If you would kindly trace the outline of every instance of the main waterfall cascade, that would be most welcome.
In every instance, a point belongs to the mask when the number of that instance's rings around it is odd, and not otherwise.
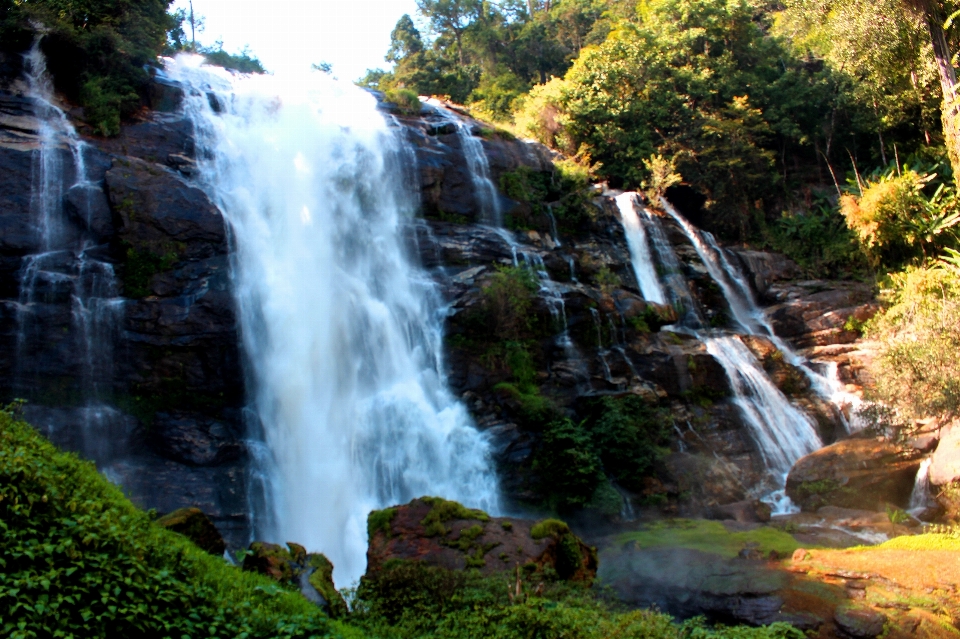
[[[28,407],[31,419],[52,438],[84,453],[109,473],[108,463],[123,452],[125,433],[118,411],[106,404],[113,390],[113,346],[123,308],[112,264],[98,257],[104,250],[93,231],[93,198],[102,197],[100,186],[89,181],[86,156],[88,149],[61,108],[57,106],[38,39],[24,58],[28,98],[32,103],[38,124],[38,147],[33,152],[30,208],[40,241],[40,252],[26,257],[20,275],[20,295],[17,314],[18,325],[15,388],[28,398],[48,374],[41,356],[29,351],[29,343],[50,342],[45,336],[55,323],[61,322],[58,306],[69,305],[69,325],[56,327],[69,336],[56,353],[57,360],[71,361],[71,352],[79,355],[73,365],[78,383],[79,406],[52,417]],[[78,422],[77,432],[66,426]],[[45,343],[45,348],[59,348]]]
[[[443,308],[434,283],[412,262],[403,247],[403,230],[415,212],[415,199],[402,178],[400,135],[389,127],[370,94],[316,72],[284,83],[273,76],[243,77],[201,66],[199,58],[183,57],[167,62],[167,72],[186,87],[186,113],[195,122],[202,182],[225,215],[234,236],[233,275],[252,382],[252,396],[261,440],[255,476],[262,478],[257,534],[275,542],[294,540],[333,559],[338,583],[352,583],[365,571],[366,515],[372,510],[426,495],[438,495],[493,512],[498,511],[498,490],[487,441],[445,385],[442,358]]]

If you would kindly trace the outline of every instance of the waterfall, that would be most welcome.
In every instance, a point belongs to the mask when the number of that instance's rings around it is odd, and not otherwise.
[[[121,452],[123,438],[117,433],[119,412],[104,404],[113,391],[113,346],[123,309],[112,264],[95,258],[99,248],[92,227],[93,200],[101,186],[90,181],[86,164],[87,145],[81,140],[63,110],[55,104],[52,84],[38,38],[25,57],[26,96],[32,104],[38,123],[38,146],[33,152],[30,206],[39,238],[40,252],[25,257],[20,276],[15,388],[29,398],[53,375],[44,359],[67,361],[78,384],[78,393],[82,404],[65,419],[79,423],[79,440],[72,440],[72,444],[102,467]],[[58,329],[68,334],[61,346],[52,346],[47,335]],[[62,305],[69,305],[69,326],[62,325]],[[48,425],[51,434],[63,424]],[[73,208],[72,215],[65,206],[68,200]]]
[[[908,511],[912,514],[919,514],[924,510],[933,505],[934,501],[931,495],[929,477],[929,469],[932,462],[932,457],[928,457],[922,461],[917,473],[914,486],[908,504]]]
[[[854,432],[863,428],[862,420],[858,418],[857,412],[863,401],[855,395],[846,391],[838,379],[836,366],[828,366],[826,375],[814,370],[806,359],[798,354],[783,340],[776,335],[765,314],[757,305],[749,285],[740,270],[730,263],[724,251],[719,247],[711,234],[697,229],[678,212],[666,199],[661,197],[660,201],[666,211],[682,228],[715,282],[721,287],[735,321],[746,334],[765,336],[784,354],[788,362],[797,367],[808,377],[816,393],[836,406],[845,429],[849,432]]]
[[[636,208],[642,207],[637,194],[632,192],[625,192],[615,198],[620,214],[630,252],[632,266],[639,286],[644,299],[658,304],[666,304],[666,297],[657,275],[656,264],[651,254],[647,236],[644,225],[640,223]]]
[[[772,382],[755,356],[737,336],[704,331],[702,319],[685,283],[681,280],[679,262],[657,219],[646,210],[635,193],[626,193],[616,198],[628,237],[650,241],[674,302],[687,310],[680,324],[704,343],[706,349],[723,367],[734,394],[734,403],[739,409],[777,490],[764,497],[773,504],[776,512],[787,512],[793,507],[782,493],[788,472],[797,459],[822,447],[813,422],[804,412],[794,406]],[[763,323],[749,320],[754,316],[764,317],[748,295],[749,291],[736,283],[735,272],[719,248],[670,207],[668,211],[680,224],[697,249],[709,271],[721,285],[732,305],[737,304],[744,332],[753,333]],[[640,269],[634,261],[634,269],[657,277],[657,263],[647,257],[649,252],[635,251],[631,241],[631,256],[635,260],[638,255],[647,261]],[[634,223],[646,230],[642,234],[631,228]],[[637,215],[637,209],[641,210],[643,218]]]
[[[403,233],[415,212],[415,198],[402,179],[402,142],[379,113],[372,95],[319,72],[287,79],[277,76],[239,76],[201,65],[199,57],[183,56],[167,63],[168,73],[187,87],[185,110],[195,123],[201,182],[227,218],[233,237],[232,268],[244,346],[252,380],[251,396],[263,443],[255,451],[255,473],[264,483],[257,535],[275,542],[294,540],[331,557],[339,584],[353,583],[365,570],[366,518],[370,511],[425,495],[437,495],[497,513],[498,491],[487,439],[477,431],[465,407],[452,396],[445,384],[442,341],[444,310],[436,285],[404,250]],[[215,93],[222,108],[214,112],[207,93]]]
[[[762,368],[757,365],[756,358],[738,337],[734,336],[708,337],[705,341],[707,350],[723,367],[732,385],[735,396],[735,401],[746,421],[768,469],[781,478],[781,486],[793,464],[798,459],[822,447],[822,443],[816,433],[812,420],[801,410],[793,406],[773,384]]]
[[[474,193],[480,213],[479,219],[482,223],[499,228],[503,224],[502,213],[497,189],[490,176],[489,163],[481,141],[478,137],[474,136],[469,126],[456,114],[435,98],[423,98],[423,102],[434,108],[448,122],[453,124],[457,133],[474,189]]]

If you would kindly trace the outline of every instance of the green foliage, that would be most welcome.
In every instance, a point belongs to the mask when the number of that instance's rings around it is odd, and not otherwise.
[[[396,508],[386,508],[386,509],[371,511],[367,518],[367,524],[368,540],[371,540],[378,531],[383,533],[389,537],[391,529],[391,523],[398,512]]]
[[[168,0],[146,0],[139,2],[108,2],[92,3],[81,0],[33,0],[29,2],[17,2],[5,9],[5,18],[0,25],[0,41],[4,50],[17,53],[26,48],[39,24],[48,30],[41,43],[56,88],[68,98],[84,107],[86,120],[97,134],[114,136],[119,130],[120,119],[130,117],[144,104],[149,77],[145,67],[156,64],[156,57],[167,49],[168,33],[178,27],[177,18],[167,13]]]
[[[222,67],[226,69],[234,70],[244,73],[253,73],[264,74],[265,70],[261,62],[250,54],[249,50],[245,49],[238,54],[230,54],[223,49],[221,41],[213,47],[200,50],[208,64]]]
[[[781,218],[766,227],[765,233],[768,244],[775,250],[786,254],[811,276],[839,278],[866,271],[867,263],[854,234],[849,228],[836,206],[827,198],[820,196],[807,210],[793,213],[784,212]]]
[[[592,419],[588,421],[588,429],[594,446],[599,452],[605,472],[615,478],[619,484],[631,490],[638,491],[642,489],[642,479],[652,473],[654,464],[661,455],[661,446],[665,441],[669,422],[662,410],[648,404],[637,396],[629,395],[618,398],[606,397],[598,401],[592,408]]]
[[[568,418],[561,418],[546,424],[543,430],[539,449],[536,454],[534,468],[540,479],[541,491],[555,508],[562,511],[587,505],[603,480],[602,464],[589,434],[582,424],[577,424]]]
[[[452,520],[477,520],[483,522],[489,521],[489,515],[481,510],[467,508],[459,503],[436,497],[425,497],[419,499],[424,502],[431,505],[431,509],[420,523],[425,527],[427,536],[447,535],[450,531],[444,524]]]
[[[888,506],[885,509],[888,519],[891,524],[902,524],[910,519],[909,515],[901,509]]]
[[[906,166],[902,169],[893,166],[869,177],[841,198],[841,211],[848,225],[857,235],[865,252],[874,264],[896,267],[918,258],[934,254],[957,243],[957,228],[960,218],[955,187],[938,180],[937,166],[916,169]]]
[[[388,89],[385,93],[386,100],[396,105],[402,114],[413,115],[419,113],[422,105],[416,92],[408,89],[399,89]]]
[[[766,38],[754,6],[746,2],[659,0],[642,5],[638,17],[618,24],[601,46],[584,51],[564,78],[533,89],[517,121],[526,133],[569,153],[586,152],[601,165],[600,173],[617,183],[635,187],[657,179],[659,189],[676,180],[676,172],[707,195],[712,227],[742,235],[759,201],[772,197],[779,178],[775,169],[773,149],[782,144],[803,145],[815,131],[815,122],[794,112],[800,103],[818,123],[829,97],[826,90],[772,39]],[[653,165],[649,158],[672,157],[676,171],[665,162]]]
[[[621,546],[632,543],[641,548],[670,547],[687,548],[716,554],[727,557],[735,557],[745,547],[749,545],[765,555],[774,550],[781,557],[790,556],[800,545],[791,535],[772,527],[762,527],[749,531],[731,532],[721,522],[704,520],[690,520],[678,519],[661,521],[647,525],[641,530],[622,534],[617,537],[617,543]]]
[[[313,570],[308,579],[309,583],[321,594],[330,607],[330,616],[336,618],[346,617],[348,613],[344,600],[334,586],[332,575],[334,566],[327,557],[321,554],[315,553],[308,555],[307,566]]]
[[[483,290],[483,308],[489,322],[489,331],[503,340],[519,340],[530,330],[532,323],[529,315],[538,287],[536,275],[527,267],[499,266],[496,272]]]
[[[956,365],[956,354],[960,349],[960,268],[950,256],[946,260],[920,268],[912,268],[902,273],[892,275],[883,294],[888,307],[867,324],[866,335],[877,343],[877,354],[870,366],[870,371],[875,380],[875,394],[877,399],[900,410],[905,416],[920,417],[934,415],[951,416],[960,412],[960,370]]]
[[[569,526],[561,520],[555,519],[545,519],[535,524],[531,529],[531,537],[536,540],[542,539],[548,537],[558,538],[571,532]]]
[[[244,572],[200,550],[180,535],[157,527],[146,513],[138,510],[89,463],[59,451],[8,410],[0,412],[0,530],[4,540],[0,550],[0,634],[11,637],[64,636],[96,637],[117,636],[303,637],[327,636],[327,619],[310,603],[266,578]]]
[[[450,571],[413,562],[392,561],[373,579],[363,578],[351,605],[354,611],[350,621],[371,637],[398,639],[527,639],[534,637],[541,639],[693,639],[802,639],[803,634],[785,624],[775,624],[766,628],[727,627],[708,628],[700,618],[676,626],[668,616],[652,611],[621,611],[587,588],[559,581],[527,582],[525,578],[511,574],[483,577],[475,572]]]

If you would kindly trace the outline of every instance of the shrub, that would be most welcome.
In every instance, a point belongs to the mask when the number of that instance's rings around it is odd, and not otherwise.
[[[421,107],[421,103],[416,92],[408,89],[398,88],[393,89],[388,89],[385,93],[386,99],[396,105],[402,114],[413,115],[419,113]]]
[[[203,551],[178,534],[160,528],[134,506],[88,462],[59,451],[9,410],[0,411],[0,529],[4,542],[0,548],[0,635],[18,638],[42,636],[108,637],[113,636],[305,637],[326,635],[328,628],[326,618],[300,595],[286,591],[268,578],[244,572]]]
[[[619,398],[602,398],[592,408],[593,417],[588,422],[588,430],[595,449],[599,451],[604,470],[626,488],[636,491],[642,489],[642,479],[652,473],[654,463],[659,458],[667,429],[667,421],[662,411],[635,396],[627,396]]]
[[[877,355],[869,368],[876,382],[875,391],[878,399],[897,408],[907,416],[954,415],[960,412],[960,369],[956,365],[956,353],[960,351],[960,267],[947,261],[936,265],[912,269],[892,276],[884,295],[889,306],[866,325],[866,335],[878,343]]]
[[[562,418],[551,422],[544,428],[540,445],[534,461],[534,470],[539,476],[542,492],[554,507],[562,511],[587,505],[604,479],[601,463],[589,434],[581,424],[577,424],[568,418]]]
[[[520,340],[531,328],[530,310],[539,287],[536,276],[529,267],[521,267],[501,266],[483,289],[483,308],[489,321],[488,330],[500,340]]]

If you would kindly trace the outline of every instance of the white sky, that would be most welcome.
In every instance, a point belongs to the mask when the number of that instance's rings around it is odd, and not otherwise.
[[[209,46],[221,39],[227,52],[238,53],[246,44],[270,72],[282,72],[287,69],[301,70],[313,63],[328,62],[333,65],[333,74],[344,80],[357,80],[369,68],[390,68],[384,57],[389,46],[390,34],[398,19],[406,12],[415,18],[416,0],[242,0],[193,0],[194,15],[204,17],[205,29],[197,34],[198,45]],[[176,0],[172,8],[185,8],[189,12],[188,0]],[[189,37],[189,26],[185,25]]]

